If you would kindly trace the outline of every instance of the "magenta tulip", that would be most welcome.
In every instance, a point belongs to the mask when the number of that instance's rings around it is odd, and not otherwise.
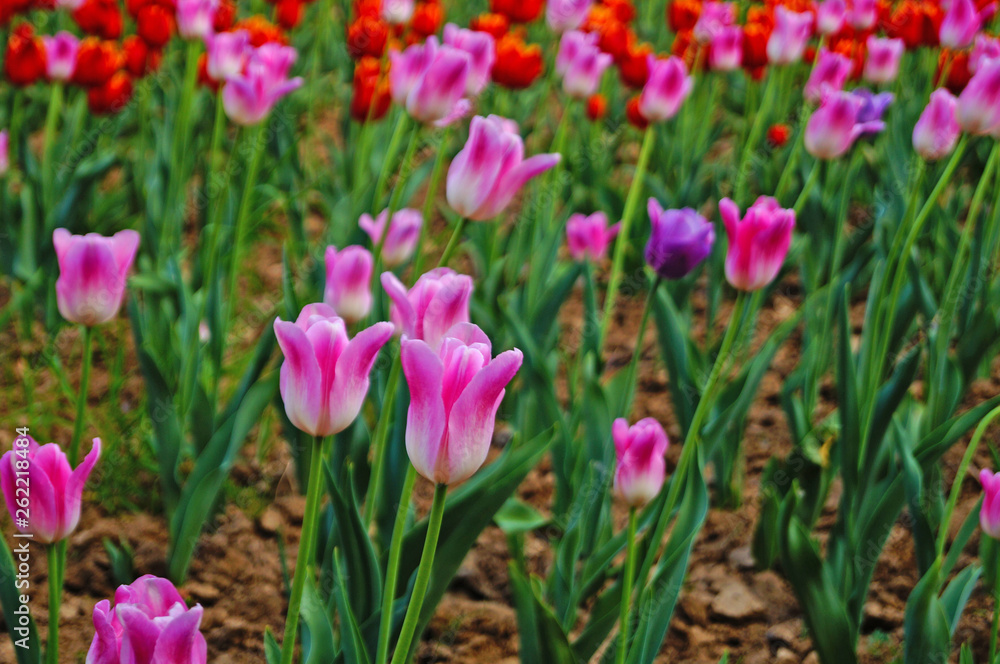
[[[470,108],[470,103],[464,97],[471,68],[469,56],[463,51],[446,45],[439,45],[437,38],[432,36],[423,44],[413,44],[403,52],[391,51],[390,56],[391,66],[389,75],[391,95],[396,102],[405,107],[408,113],[420,122],[442,127],[448,125],[464,116]]]
[[[463,52],[468,56],[469,68],[466,84],[466,96],[473,99],[480,94],[489,82],[495,61],[495,43],[493,38],[489,33],[469,30],[450,23],[445,26],[443,36],[444,44]]]
[[[983,532],[995,539],[1000,539],[1000,474],[995,474],[987,469],[982,469],[980,473],[980,481],[983,488],[983,501],[980,513],[980,524]]]
[[[818,104],[828,92],[842,90],[853,69],[853,61],[845,55],[822,48],[819,52],[817,61],[804,88],[804,96],[806,100],[814,104]]]
[[[649,77],[639,97],[639,112],[648,122],[662,122],[674,117],[693,88],[693,80],[689,75],[683,60],[675,56],[661,60],[649,55]]]
[[[775,25],[766,47],[766,52],[770,63],[782,65],[791,64],[801,60],[811,33],[812,21],[812,15],[808,13],[796,13],[780,5],[775,9]]]
[[[905,49],[905,42],[901,39],[880,38],[873,36],[869,36],[867,43],[868,54],[863,71],[863,78],[871,83],[884,84],[894,81],[898,75],[901,59]]]
[[[742,63],[743,47],[743,29],[739,26],[729,26],[721,29],[714,35],[709,45],[709,67],[715,71],[734,71],[740,68]]]
[[[91,450],[76,469],[72,469],[63,450],[55,442],[40,446],[29,436],[15,438],[14,449],[0,457],[0,486],[13,522],[20,532],[33,534],[35,540],[47,544],[65,540],[76,528],[80,519],[84,486],[101,454],[101,440],[95,437]],[[30,487],[30,495],[25,496],[17,487]]]
[[[566,225],[567,243],[571,257],[576,261],[581,262],[587,260],[597,264],[606,257],[609,245],[620,232],[621,223],[617,223],[609,227],[607,215],[602,212],[596,212],[588,216],[578,213],[571,215]]]
[[[768,285],[778,274],[790,247],[795,220],[795,210],[781,208],[774,198],[761,196],[746,212],[745,216],[740,220],[740,208],[731,200],[725,197],[719,204],[720,212],[728,236],[728,247],[725,265],[726,278],[734,288],[744,291],[756,291]]]
[[[970,45],[981,27],[981,19],[975,4],[972,0],[951,0],[939,29],[939,39],[942,46],[951,49],[962,49]]]
[[[665,454],[669,445],[669,440],[665,431],[658,421],[652,418],[645,418],[630,427],[624,418],[618,418],[613,422],[612,433],[617,459],[614,482],[616,490],[631,508],[641,508],[653,500],[660,492],[664,484],[666,471]]]
[[[70,80],[75,72],[77,55],[79,48],[79,38],[67,31],[61,31],[52,36],[43,36],[42,40],[45,46],[46,62],[46,74],[49,80],[64,82]]]
[[[856,30],[861,31],[867,30],[874,26],[878,16],[877,0],[848,0],[848,10],[845,17],[848,24]]]
[[[473,282],[470,276],[458,274],[449,268],[440,267],[421,275],[409,292],[392,272],[384,272],[381,277],[382,285],[392,301],[391,318],[398,330],[409,338],[424,340],[434,351],[438,349],[446,332],[457,324],[469,322],[469,304],[473,288]]]
[[[392,25],[401,26],[407,24],[415,11],[415,0],[383,0],[382,7],[382,18]]]
[[[468,141],[452,162],[447,176],[446,195],[449,204],[457,213],[470,220],[482,221],[494,218],[507,207],[521,188],[532,178],[554,167],[560,160],[560,154],[543,154],[524,159],[524,145],[514,122],[493,115],[487,117],[477,116],[472,119]]]
[[[961,132],[957,117],[957,99],[947,89],[941,88],[932,93],[929,103],[922,113],[913,131],[913,144],[917,153],[926,161],[936,161],[950,154],[954,150]]]
[[[559,49],[571,54],[564,63],[563,72],[563,89],[570,96],[577,99],[587,99],[596,92],[600,84],[604,72],[612,63],[612,56],[601,51],[596,45],[583,41],[578,48]],[[566,33],[562,38],[574,40],[570,33]]]
[[[845,154],[859,137],[865,134],[876,133],[883,130],[886,124],[880,120],[862,121],[861,112],[865,104],[864,98],[849,92],[838,91],[827,95],[807,123],[804,140],[807,151],[818,159],[833,160]]]
[[[216,12],[219,6],[219,0],[176,0],[176,18],[179,35],[184,39],[193,40],[205,40],[214,33],[213,25]]]
[[[59,228],[53,232],[53,242],[59,265],[60,274],[56,284],[57,305],[61,314],[68,321],[88,326],[92,326],[109,321],[118,313],[124,296],[128,274],[133,263],[139,244],[139,234],[131,230],[120,231],[111,237],[104,237],[95,233],[84,235],[72,235],[65,229]]]
[[[128,586],[121,586],[116,590],[114,608],[108,600],[102,600],[95,605],[93,612],[95,635],[86,658],[86,664],[207,664],[207,643],[200,631],[203,611],[200,604],[189,609],[171,581],[146,574]]]
[[[5,129],[0,131],[0,178],[4,177],[10,169],[9,153],[9,131]]]
[[[710,0],[703,4],[699,17],[693,28],[693,35],[696,41],[702,44],[710,43],[722,29],[733,26],[736,19],[735,5],[731,2],[721,2]]]
[[[356,323],[367,316],[372,307],[372,278],[374,267],[374,260],[371,252],[360,246],[350,246],[339,250],[333,245],[327,247],[325,254],[326,282],[324,293],[324,303],[332,307],[338,316],[350,324]]]
[[[847,6],[845,0],[825,0],[817,4],[816,19],[816,32],[821,35],[826,36],[830,36],[839,33],[843,27],[846,20]]]
[[[403,338],[401,350],[402,367],[410,390],[411,402],[408,412],[405,439],[407,452],[414,467],[425,478],[439,484],[453,484],[471,477],[485,462],[494,431],[496,414],[508,384],[520,368],[524,356],[518,348],[506,351],[493,358],[490,341],[478,327],[470,323],[462,323],[449,330],[437,352],[423,340]]]
[[[661,278],[671,280],[681,279],[691,273],[711,252],[715,239],[714,226],[706,219],[691,208],[664,210],[655,197],[648,200],[648,211],[651,222],[651,233],[644,254],[647,264],[654,269]]]
[[[420,236],[423,220],[421,211],[407,208],[395,212],[390,221],[388,216],[389,210],[384,210],[374,219],[368,213],[362,214],[358,222],[360,228],[366,232],[375,246],[383,242],[380,256],[384,264],[391,269],[403,264],[413,255]]]
[[[957,111],[959,124],[964,131],[977,135],[989,134],[1000,126],[1000,59],[986,61],[972,78],[959,97]]]
[[[216,81],[223,82],[242,73],[253,50],[250,43],[250,34],[244,30],[238,30],[233,32],[226,32],[210,35],[206,40],[206,69],[209,76]]]
[[[1000,59],[1000,38],[993,37],[980,33],[976,38],[970,55],[968,64],[970,73],[974,74],[990,60]]]
[[[550,28],[557,33],[563,33],[577,29],[585,22],[594,0],[548,0],[546,4],[546,20]]]
[[[297,53],[294,48],[272,43],[267,43],[253,50],[249,56],[243,72],[230,76],[223,87],[222,96],[224,109],[228,117],[235,123],[246,126],[255,125],[265,119],[280,99],[301,86],[304,82],[300,77],[288,78],[289,72],[297,57]]]
[[[592,49],[598,48],[599,35],[595,33],[587,33],[576,30],[571,30],[562,35],[557,53],[555,65],[555,72],[560,76],[565,75],[570,63],[582,52]]]
[[[275,335],[285,357],[280,374],[280,390],[288,419],[299,429],[314,436],[329,436],[346,429],[358,415],[369,387],[369,375],[378,352],[393,334],[392,323],[378,322],[349,339],[344,320],[327,304],[310,304],[303,308],[295,323],[277,319],[274,324]]]

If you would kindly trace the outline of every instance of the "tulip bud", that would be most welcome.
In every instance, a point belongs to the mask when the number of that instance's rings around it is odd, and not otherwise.
[[[449,268],[440,267],[421,275],[409,292],[392,272],[384,272],[381,277],[383,287],[393,303],[390,314],[393,322],[401,332],[409,338],[424,340],[434,351],[438,349],[447,331],[458,324],[469,322],[469,304],[473,288],[473,282],[470,276],[458,274]]]
[[[256,125],[265,119],[280,99],[302,85],[304,81],[298,77],[289,79],[288,74],[297,57],[296,49],[273,43],[267,43],[253,50],[243,72],[229,77],[223,89],[222,98],[225,112],[233,122],[245,126]]]
[[[976,36],[973,48],[969,57],[968,65],[970,73],[974,74],[978,72],[980,68],[990,60],[1000,59],[1000,38],[990,37],[984,34],[980,34]]]
[[[767,44],[767,54],[770,64],[791,64],[801,60],[811,33],[812,15],[808,13],[797,13],[789,10],[780,4],[775,11],[775,26]]]
[[[662,426],[654,418],[645,418],[630,427],[624,418],[618,418],[613,423],[612,432],[617,458],[614,483],[616,490],[631,508],[641,508],[653,500],[662,489],[665,479],[665,454],[670,442]]]
[[[846,14],[846,21],[850,26],[859,31],[864,31],[870,29],[875,23],[878,17],[878,13],[877,0],[848,0],[849,8]]]
[[[709,67],[715,71],[733,71],[741,67],[743,52],[743,28],[739,26],[729,26],[721,29],[714,35],[710,43],[709,58]]]
[[[612,63],[612,57],[602,52],[596,47],[581,48],[568,63],[565,69],[563,80],[563,89],[570,96],[577,99],[585,99],[597,91],[604,72]]]
[[[982,469],[980,473],[980,481],[983,488],[983,501],[980,513],[980,524],[983,532],[994,539],[1000,539],[1000,474],[995,474],[987,469]]]
[[[432,60],[415,81],[406,101],[406,110],[412,117],[420,122],[441,127],[446,126],[465,115],[471,107],[469,102],[463,98],[466,91],[466,83],[469,73],[469,58],[463,51],[447,46],[442,46],[436,51]]]
[[[403,264],[413,255],[419,238],[423,221],[420,211],[412,209],[403,209],[394,213],[390,222],[388,218],[388,208],[374,219],[367,213],[362,215],[359,220],[359,225],[369,236],[374,246],[377,246],[385,233],[385,238],[381,251],[381,259],[387,267],[393,268]]]
[[[569,31],[578,29],[585,21],[593,3],[593,0],[548,0],[546,4],[546,20],[550,28],[557,33],[565,33]]]
[[[941,45],[947,48],[955,50],[962,49],[970,45],[981,26],[981,21],[975,3],[971,0],[951,0],[949,7],[940,26],[939,37]]]
[[[819,52],[817,61],[804,88],[804,96],[807,101],[815,104],[819,103],[828,91],[838,91],[842,89],[853,69],[853,62],[846,56],[823,48]]]
[[[478,96],[489,82],[495,60],[495,43],[493,37],[487,33],[469,30],[450,23],[444,27],[444,44],[464,52],[468,56],[469,68],[466,83],[466,95],[471,98]]]
[[[988,134],[1000,125],[1000,58],[987,61],[971,79],[958,98],[958,122],[964,131],[978,135]]]
[[[594,263],[598,263],[605,258],[610,244],[619,233],[622,224],[618,223],[609,227],[607,216],[602,212],[596,212],[588,216],[578,213],[571,215],[566,224],[567,244],[572,259],[579,262],[589,260]]]
[[[79,47],[79,39],[71,33],[65,31],[61,31],[53,36],[43,36],[42,40],[45,46],[46,56],[46,73],[49,80],[64,82],[72,79],[76,66],[76,60]]]
[[[901,59],[906,46],[902,39],[886,39],[869,36],[867,43],[867,49],[868,53],[863,72],[863,78],[871,83],[880,84],[890,83],[897,78]]]
[[[648,265],[654,269],[660,277],[671,280],[680,279],[691,273],[710,253],[715,240],[714,226],[690,207],[679,210],[664,210],[655,197],[648,200],[648,210],[651,221],[651,234],[645,250],[645,259]]]
[[[225,32],[211,35],[206,39],[207,57],[206,67],[208,75],[215,81],[223,82],[242,73],[253,50],[250,45],[250,34],[245,30],[239,30],[232,32]]]
[[[733,26],[736,18],[734,5],[730,2],[719,2],[710,0],[702,5],[701,12],[697,21],[693,28],[693,36],[698,43],[705,44],[711,42],[718,33],[724,28]]]
[[[818,159],[835,159],[845,154],[862,134],[881,131],[885,124],[879,120],[861,123],[860,114],[865,101],[860,97],[848,92],[836,92],[828,95],[811,117],[806,128],[804,141],[807,151]]]
[[[392,25],[404,25],[409,22],[414,13],[415,7],[414,0],[384,0],[382,8],[382,18]]]
[[[190,40],[198,39],[205,40],[213,34],[214,17],[219,5],[219,0],[177,0],[176,7],[176,17],[179,35],[183,38]]]
[[[947,89],[939,88],[931,96],[930,101],[917,122],[913,132],[913,144],[917,153],[926,161],[938,160],[950,154],[956,146],[961,130],[957,117],[957,100]]]
[[[847,9],[845,0],[825,0],[817,4],[816,31],[817,33],[824,36],[830,36],[839,33],[843,27],[845,22]]]
[[[649,78],[640,95],[638,108],[643,118],[650,122],[663,122],[675,116],[693,87],[693,80],[688,75],[686,66],[680,58],[672,56],[664,60],[658,60],[650,54],[649,59]]]
[[[55,229],[53,240],[59,266],[60,274],[56,282],[56,294],[59,311],[66,320],[88,326],[92,326],[109,321],[117,314],[124,296],[127,278],[139,246],[139,234],[132,230],[123,230],[109,238],[93,233],[85,235],[72,235],[65,229]]]
[[[726,278],[735,289],[746,291],[756,291],[768,285],[778,274],[790,247],[795,221],[795,210],[781,208],[774,198],[761,196],[748,210],[741,221],[739,207],[731,199],[725,198],[719,204],[720,213],[726,229],[728,240],[728,247],[725,265]]]
[[[372,300],[372,292],[371,283],[374,266],[374,260],[371,252],[361,246],[350,246],[338,251],[335,246],[328,246],[325,253],[326,283],[324,294],[324,302],[333,308],[337,315],[351,325],[366,317],[371,310]]]

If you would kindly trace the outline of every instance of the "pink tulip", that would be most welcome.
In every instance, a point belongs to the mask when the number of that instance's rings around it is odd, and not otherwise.
[[[980,473],[980,481],[983,488],[983,501],[980,513],[980,524],[984,533],[995,539],[1000,539],[1000,474],[995,474],[987,469],[982,469]]]
[[[369,236],[374,246],[382,242],[383,234],[386,234],[380,255],[383,262],[389,269],[404,264],[413,254],[420,236],[423,220],[420,211],[412,209],[403,209],[394,213],[390,222],[388,216],[388,208],[373,219],[367,212],[359,218],[359,225]]]
[[[775,9],[775,26],[766,46],[766,50],[769,62],[773,64],[785,65],[794,63],[801,60],[811,33],[812,15],[808,13],[799,13],[791,11],[780,5]]]
[[[571,215],[566,225],[567,242],[569,251],[573,260],[580,262],[587,260],[597,264],[606,257],[609,245],[620,232],[621,222],[608,227],[608,217],[602,212],[596,212],[588,216],[578,213]]]
[[[255,125],[264,120],[281,98],[303,85],[303,80],[298,77],[289,79],[288,74],[298,55],[294,48],[272,43],[267,43],[253,50],[242,73],[230,76],[223,88],[222,96],[224,108],[227,115],[235,123],[246,126]]]
[[[92,326],[106,322],[113,318],[119,310],[124,296],[127,278],[139,246],[139,234],[132,230],[121,231],[110,237],[104,237],[94,233],[83,235],[72,235],[65,229],[59,228],[53,232],[53,241],[60,272],[56,285],[57,302],[60,313],[67,321]]]
[[[514,123],[494,115],[487,117],[477,116],[472,119],[468,141],[452,162],[447,176],[446,195],[449,205],[459,214],[468,219],[480,221],[494,218],[507,207],[521,188],[532,178],[554,167],[562,157],[558,154],[543,154],[524,159],[524,145]]]
[[[10,169],[9,153],[9,131],[5,129],[0,131],[0,178],[4,177]]]
[[[20,532],[33,534],[35,540],[47,544],[64,540],[77,528],[80,518],[84,486],[100,456],[102,442],[96,437],[90,452],[76,469],[72,469],[63,450],[55,442],[40,446],[31,438],[24,436],[15,439],[14,448],[0,457],[0,485],[11,518]],[[31,487],[28,496],[17,488]],[[27,519],[28,525],[22,526],[22,518]]]
[[[598,48],[599,35],[595,32],[591,33],[586,33],[576,30],[571,30],[562,35],[556,58],[555,71],[560,76],[565,75],[570,63],[578,57],[579,53]]]
[[[837,91],[842,90],[853,69],[853,61],[845,55],[822,48],[819,52],[817,61],[804,88],[804,98],[815,105],[820,102],[828,91]]]
[[[213,25],[216,12],[219,6],[219,0],[176,0],[176,17],[178,32],[182,38],[190,40],[205,40],[214,33]]]
[[[991,37],[987,35],[980,33],[976,38],[971,52],[969,56],[969,69],[970,73],[974,74],[978,72],[980,68],[990,60],[1000,59],[1000,38]]]
[[[858,119],[864,103],[862,98],[848,92],[839,91],[828,94],[819,107],[810,118],[806,128],[804,141],[807,151],[818,159],[833,160],[845,154],[860,136],[867,133],[876,133],[884,129],[884,122],[880,120],[863,122]]]
[[[77,55],[79,47],[79,39],[71,33],[66,31],[61,31],[52,36],[43,36],[42,40],[45,46],[46,60],[46,73],[49,80],[64,82],[70,80],[75,72]]]
[[[728,26],[719,30],[713,37],[709,47],[709,67],[715,71],[733,71],[739,69],[742,63],[743,47],[743,29],[739,26]]]
[[[972,44],[974,38],[981,28],[981,20],[975,4],[972,0],[951,0],[939,29],[939,39],[942,46],[951,49],[962,49]]]
[[[200,630],[203,613],[200,603],[189,609],[171,581],[146,574],[128,586],[119,586],[115,594],[114,608],[107,599],[95,604],[93,615],[95,634],[85,664],[207,664],[207,643]]]
[[[848,0],[849,8],[846,17],[846,22],[858,31],[864,31],[869,29],[874,26],[877,19],[877,0]]]
[[[639,112],[648,122],[662,122],[674,117],[693,88],[693,79],[689,76],[684,61],[675,56],[660,61],[650,54],[649,59],[649,77],[639,97]]]
[[[624,418],[618,418],[613,423],[612,432],[617,458],[614,483],[616,490],[631,508],[641,508],[653,500],[660,492],[664,484],[666,471],[665,456],[669,443],[666,433],[658,421],[652,418],[645,418],[630,427]]]
[[[242,73],[253,50],[250,44],[250,34],[245,30],[238,30],[233,32],[224,32],[212,35],[206,38],[206,67],[208,75],[215,81],[223,82]]]
[[[729,244],[725,264],[726,278],[735,289],[746,291],[756,291],[768,285],[777,275],[789,250],[795,221],[795,210],[781,208],[775,198],[760,196],[740,220],[740,208],[731,200],[725,197],[720,203],[720,213],[726,229]]]
[[[391,66],[389,75],[391,95],[396,102],[405,107],[408,113],[420,122],[443,127],[463,117],[471,107],[468,100],[463,99],[471,69],[469,56],[463,51],[446,45],[441,47],[433,35],[423,44],[414,44],[401,53],[396,51],[390,53]]]
[[[821,35],[826,36],[830,36],[839,33],[843,27],[846,20],[847,7],[845,0],[825,0],[817,4],[816,21],[816,32]]]
[[[464,52],[468,56],[469,68],[466,84],[466,97],[473,98],[480,94],[489,82],[495,61],[495,43],[493,38],[489,33],[465,29],[450,23],[444,27],[444,44]]]
[[[558,34],[577,29],[585,22],[594,0],[548,0],[546,4],[546,20],[550,28]]]
[[[478,327],[470,323],[462,323],[450,329],[437,352],[423,340],[404,338],[401,347],[402,368],[410,390],[411,401],[408,412],[405,439],[408,456],[416,471],[429,480],[441,484],[453,484],[471,477],[485,462],[494,431],[496,414],[508,384],[521,366],[523,357],[519,349],[506,351],[493,358],[490,341]]]
[[[378,352],[393,334],[392,323],[378,322],[349,339],[344,322],[328,304],[310,304],[303,308],[295,323],[277,319],[274,324],[275,335],[285,357],[280,374],[280,390],[288,419],[299,429],[314,436],[329,436],[346,429],[358,415],[369,387],[369,375]]]
[[[612,64],[612,56],[602,52],[597,46],[584,42],[580,48],[574,49],[572,55],[565,64],[563,75],[563,89],[570,96],[577,99],[587,99],[596,92],[606,69]],[[566,39],[571,33],[567,33],[562,38]]]
[[[74,11],[80,7],[84,2],[84,0],[55,0],[55,6],[60,9],[63,9],[69,11]]]
[[[863,72],[863,78],[871,83],[880,84],[890,83],[897,78],[901,59],[905,49],[905,44],[902,39],[878,38],[873,35],[868,37],[867,48],[868,53]]]
[[[964,131],[977,135],[989,134],[1000,126],[1000,59],[986,61],[972,78],[959,97],[957,111],[959,125]]]
[[[702,44],[710,43],[718,33],[724,28],[733,26],[736,19],[735,5],[731,2],[719,2],[711,0],[703,4],[699,17],[693,29],[693,35],[696,41]]]
[[[409,338],[423,340],[436,352],[447,332],[457,324],[469,322],[469,304],[473,288],[473,282],[470,276],[458,274],[449,268],[441,267],[432,270],[420,276],[409,292],[392,272],[384,272],[381,277],[382,285],[392,301],[391,318],[397,329]]]
[[[333,308],[337,315],[349,324],[354,324],[367,316],[372,307],[372,288],[371,284],[374,266],[374,260],[371,252],[360,246],[348,246],[338,251],[333,245],[327,247],[325,255],[326,279],[323,302]]]
[[[414,0],[383,0],[382,13],[382,18],[392,25],[400,26],[408,23],[414,12],[415,8],[415,4]]]
[[[938,160],[948,155],[954,150],[961,132],[957,117],[957,99],[947,89],[939,88],[931,95],[930,102],[922,113],[913,131],[913,144],[917,153],[926,161]]]

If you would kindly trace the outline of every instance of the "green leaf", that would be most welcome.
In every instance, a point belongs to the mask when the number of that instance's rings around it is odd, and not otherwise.
[[[967,567],[950,582],[941,596],[941,603],[948,621],[949,631],[949,636],[953,638],[963,612],[968,601],[978,582],[982,572],[982,567],[976,563]]]
[[[530,532],[546,525],[550,521],[528,504],[515,497],[510,497],[494,516],[494,523],[506,534],[517,534]]]
[[[334,634],[332,625],[316,588],[314,579],[309,575],[306,580],[300,611],[301,619],[300,627],[303,658],[304,664],[328,664],[334,660],[336,653],[334,645]]]
[[[17,565],[5,537],[0,537],[0,607],[2,607],[6,631],[15,645],[15,652],[18,664],[41,664],[41,649],[35,622],[29,613],[24,621],[25,615],[20,610],[30,610],[30,604],[21,604],[20,595],[27,592],[28,586],[18,587],[18,583],[30,582],[30,579],[17,579]],[[33,556],[40,547],[28,538],[18,538],[18,546],[26,543]],[[22,642],[26,647],[21,647]]]
[[[281,648],[278,644],[275,637],[271,631],[270,627],[266,627],[265,630],[264,640],[265,654],[267,664],[280,664],[281,658]]]
[[[911,593],[907,603],[904,624],[906,638],[904,646],[904,664],[926,664],[930,662],[947,662],[949,658],[951,634],[945,609],[937,594],[940,587],[940,560],[938,560],[918,583]]]
[[[343,552],[348,582],[347,594],[351,598],[352,610],[362,624],[380,608],[382,593],[382,581],[377,558],[366,529],[360,517],[354,493],[351,487],[353,483],[353,472],[349,470],[346,474],[348,478],[346,485],[341,489],[334,478],[330,467],[324,463],[326,483],[335,517],[336,539],[338,549]]]
[[[580,664],[571,647],[567,636],[551,608],[541,596],[540,585],[536,579],[528,580],[512,562],[509,566],[510,577],[517,608],[519,631],[522,631],[522,645],[521,662],[545,662],[555,664]]]
[[[347,586],[344,580],[341,565],[339,550],[334,550],[334,571],[335,577],[334,592],[337,608],[341,621],[342,642],[345,661],[351,664],[370,664],[370,659],[361,630],[346,593]]]

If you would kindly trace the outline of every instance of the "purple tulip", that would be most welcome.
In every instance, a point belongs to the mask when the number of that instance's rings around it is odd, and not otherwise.
[[[495,41],[489,33],[471,30],[449,23],[444,28],[444,44],[464,52],[468,56],[469,68],[466,84],[466,97],[473,98],[480,94],[489,82],[495,61]]]
[[[314,436],[329,436],[344,430],[355,420],[362,406],[369,386],[369,375],[378,352],[393,334],[393,325],[387,322],[378,322],[349,339],[345,323],[328,304],[307,304],[294,323],[277,319],[274,324],[275,335],[285,357],[280,374],[280,390],[288,419],[299,429]]]
[[[219,6],[219,0],[176,0],[176,17],[178,32],[182,38],[190,40],[205,40],[214,33],[213,25],[216,12]]]
[[[242,73],[253,50],[250,44],[250,34],[245,30],[238,30],[233,32],[225,32],[212,35],[206,38],[206,48],[207,52],[206,67],[208,75],[215,81],[223,82]]]
[[[9,153],[9,131],[5,129],[0,131],[0,178],[4,177],[10,169]]]
[[[954,150],[961,132],[957,117],[957,99],[947,89],[939,88],[931,96],[930,101],[922,113],[913,131],[913,144],[917,153],[926,161],[936,161],[948,155]]]
[[[866,88],[860,87],[853,90],[849,93],[861,102],[858,111],[857,122],[861,128],[858,138],[872,138],[885,129],[885,125],[882,118],[888,108],[894,102],[894,95],[889,92],[874,93]]]
[[[835,159],[846,153],[860,136],[874,132],[876,133],[884,129],[884,124],[880,119],[865,123],[861,122],[861,111],[865,102],[862,97],[850,92],[837,91],[828,95],[810,118],[806,128],[804,140],[806,150],[816,158],[830,160]]]
[[[372,289],[371,284],[374,266],[373,254],[362,246],[352,245],[339,250],[333,245],[327,247],[325,254],[326,282],[324,293],[324,303],[333,308],[337,315],[349,324],[354,324],[367,316],[372,307]]]
[[[446,195],[449,205],[458,213],[467,219],[481,221],[494,218],[506,208],[521,188],[532,178],[554,167],[562,157],[558,154],[543,154],[524,159],[524,145],[514,122],[493,115],[487,117],[477,116],[472,119],[468,141],[452,162],[447,176]]]
[[[414,44],[401,53],[396,51],[390,52],[390,92],[395,102],[405,107],[408,113],[420,122],[443,127],[463,117],[470,109],[470,103],[464,97],[471,68],[469,56],[463,51],[446,45],[442,47],[433,35],[423,44]]]
[[[729,244],[725,264],[726,278],[735,289],[746,291],[756,291],[768,285],[777,275],[789,250],[795,221],[795,210],[781,208],[776,199],[762,196],[746,211],[744,218],[740,220],[740,209],[732,200],[725,198],[719,203],[720,213],[726,229]]]
[[[382,18],[386,20],[390,24],[399,26],[407,24],[415,11],[415,4],[414,0],[383,0],[382,7]]]
[[[639,112],[648,122],[662,122],[674,117],[693,88],[693,79],[689,76],[684,61],[674,55],[660,61],[650,54],[649,59],[649,77],[639,97]]]
[[[581,262],[588,260],[594,263],[598,263],[606,257],[609,245],[620,232],[621,222],[608,227],[608,218],[604,212],[596,212],[588,216],[577,213],[570,216],[566,225],[567,243],[571,257],[576,261]]]
[[[550,28],[557,33],[565,33],[569,31],[578,29],[585,21],[592,5],[594,0],[548,0],[546,4],[546,20]]]
[[[719,2],[710,0],[702,5],[701,13],[693,29],[693,36],[698,43],[705,44],[711,42],[722,29],[733,26],[736,19],[735,5],[731,2]]]
[[[406,208],[394,213],[390,222],[388,217],[389,209],[383,210],[374,220],[367,212],[359,218],[359,227],[366,232],[375,247],[381,242],[385,233],[385,238],[380,254],[383,262],[389,269],[404,264],[413,254],[420,236],[423,220],[421,211]]]
[[[863,31],[867,30],[874,26],[878,15],[877,0],[848,0],[849,9],[846,14],[846,22],[856,30]]]
[[[42,40],[44,44],[46,56],[46,75],[50,80],[64,82],[70,80],[75,72],[77,55],[79,47],[79,39],[71,33],[66,31],[61,31],[52,36],[43,36]]]
[[[872,35],[867,39],[867,49],[868,53],[863,72],[863,78],[871,83],[880,84],[890,83],[897,78],[901,59],[905,49],[905,42],[901,39],[879,38]]]
[[[440,267],[421,275],[409,292],[392,272],[384,272],[381,277],[382,285],[392,301],[391,318],[397,329],[408,338],[424,340],[434,351],[438,349],[447,331],[458,324],[469,322],[469,304],[473,288],[473,282],[470,276],[458,274],[449,268]]]
[[[808,13],[796,13],[780,5],[775,9],[775,26],[766,46],[766,52],[770,63],[782,65],[792,64],[801,60],[811,33],[812,21],[812,15]]]
[[[65,229],[59,228],[53,232],[53,242],[59,265],[60,274],[56,283],[57,302],[60,313],[67,321],[92,326],[109,321],[118,313],[124,296],[127,278],[139,246],[139,234],[132,230],[121,231],[110,237],[104,237],[95,233],[84,235],[72,235]]]
[[[585,99],[596,93],[605,70],[612,64],[612,56],[603,52],[595,45],[586,41],[581,41],[578,48],[570,47],[565,49],[561,46],[559,50],[571,54],[564,56],[563,77],[563,89],[570,96],[577,99]],[[572,33],[566,33],[562,39],[574,42],[579,41],[575,37],[571,37]]]
[[[742,63],[743,47],[743,29],[739,26],[728,26],[719,30],[713,37],[709,47],[709,67],[715,71],[733,71],[739,69]]]
[[[401,349],[402,368],[410,390],[411,401],[408,412],[405,439],[408,456],[418,473],[437,484],[453,484],[471,477],[485,462],[494,431],[496,414],[508,384],[520,368],[523,358],[519,349],[507,350],[493,359],[490,340],[478,327],[470,323],[462,323],[450,329],[437,352],[423,340],[403,338]]]
[[[595,33],[586,33],[576,30],[572,30],[562,35],[555,63],[555,72],[561,76],[565,75],[570,63],[578,57],[579,53],[598,48],[599,35]]]
[[[616,490],[631,508],[641,508],[653,500],[660,492],[664,484],[666,471],[665,454],[669,445],[667,434],[657,420],[646,417],[630,427],[624,418],[618,418],[613,422],[612,433],[616,452],[617,462],[614,481]]]
[[[710,253],[715,240],[714,226],[690,207],[679,210],[664,210],[655,197],[648,200],[648,211],[651,222],[651,234],[645,250],[645,259],[648,265],[654,269],[660,277],[671,280],[680,279],[691,273]]]
[[[951,49],[962,49],[970,45],[981,27],[981,19],[973,0],[951,0],[939,29],[939,39],[942,46]]]
[[[853,69],[853,61],[845,55],[822,48],[819,52],[817,61],[804,88],[804,96],[806,100],[814,104],[819,103],[827,92],[842,90]]]
[[[817,4],[816,21],[816,32],[821,35],[826,36],[830,36],[839,33],[843,27],[846,20],[847,7],[845,0],[825,0]]]
[[[980,524],[984,533],[995,539],[1000,539],[1000,474],[995,474],[987,469],[982,469],[980,473],[980,481],[983,488],[983,501],[980,513]]]
[[[987,60],[972,78],[959,97],[957,110],[959,124],[964,131],[977,135],[989,134],[1000,126],[1000,59]]]
[[[91,450],[76,469],[72,469],[63,450],[55,442],[40,446],[29,436],[15,438],[14,449],[0,457],[0,486],[10,515],[20,532],[33,534],[35,540],[47,544],[64,540],[77,528],[80,518],[84,486],[100,456],[101,440],[95,437]],[[18,487],[30,486],[30,496],[18,491]],[[22,527],[20,517],[27,514],[28,526]]]
[[[990,60],[1000,59],[1000,38],[991,37],[982,33],[977,35],[975,40],[974,45],[969,57],[969,71],[973,74],[978,73],[979,69]]]
[[[289,79],[288,74],[298,55],[294,48],[268,42],[252,51],[243,72],[230,76],[223,88],[222,96],[224,108],[227,115],[235,123],[246,126],[258,124],[265,119],[280,99],[301,86],[304,81],[299,77]]]
[[[102,600],[94,606],[93,621],[96,632],[86,659],[87,664],[207,664],[207,643],[200,630],[203,613],[200,603],[189,609],[171,581],[146,574],[128,586],[121,586],[116,590],[114,608],[108,600]]]

